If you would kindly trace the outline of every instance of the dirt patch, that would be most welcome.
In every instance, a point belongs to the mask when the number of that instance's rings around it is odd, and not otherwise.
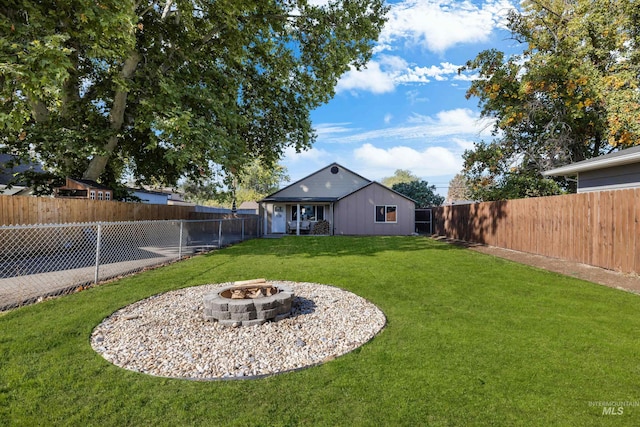
[[[469,249],[489,255],[506,259],[523,264],[555,272],[610,287],[640,294],[640,276],[633,274],[627,274],[570,261],[506,249],[497,247],[478,244],[470,244],[466,242],[452,240],[444,238],[435,238],[438,240],[445,241],[449,243],[463,246]]]

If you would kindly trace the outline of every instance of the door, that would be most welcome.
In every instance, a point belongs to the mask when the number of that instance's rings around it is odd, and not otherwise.
[[[284,205],[274,205],[274,209],[272,219],[272,233],[286,233],[286,213],[285,215],[286,210]]]

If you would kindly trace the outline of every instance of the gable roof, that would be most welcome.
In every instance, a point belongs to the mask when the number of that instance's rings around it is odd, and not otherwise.
[[[640,145],[630,148],[574,163],[546,171],[542,173],[545,176],[559,176],[574,175],[581,172],[607,168],[634,163],[640,163]]]
[[[327,166],[293,183],[262,199],[261,202],[289,202],[296,201],[319,202],[332,202],[362,187],[371,183],[372,181],[334,162]]]
[[[416,201],[405,195],[382,184],[375,181],[371,181],[371,182],[353,191],[352,192],[338,198],[338,200],[340,200],[348,197],[370,186],[375,185],[404,198],[414,203],[418,203]]]
[[[101,190],[111,190],[111,188],[105,186],[94,181],[85,179],[67,178],[68,180],[73,181],[80,184],[85,187],[89,188],[93,188]]]
[[[238,210],[255,210],[259,209],[259,207],[258,202],[254,201],[244,201],[238,206]]]

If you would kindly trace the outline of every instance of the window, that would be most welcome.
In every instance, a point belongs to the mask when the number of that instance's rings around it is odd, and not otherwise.
[[[375,222],[380,223],[397,223],[397,218],[396,212],[398,207],[394,205],[377,205],[375,208]]]
[[[96,194],[95,190],[91,190],[90,193],[90,198],[91,200],[95,200],[96,198]]]
[[[317,221],[324,220],[324,205],[300,205],[301,220]],[[291,220],[297,220],[297,206],[293,205],[291,209]]]
[[[103,200],[103,193],[104,192],[100,191],[98,193],[98,200]]]
[[[109,201],[110,199],[111,201],[111,192],[105,192],[105,200]]]

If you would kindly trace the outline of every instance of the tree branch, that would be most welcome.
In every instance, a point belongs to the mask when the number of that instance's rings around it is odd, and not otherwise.
[[[115,150],[119,142],[118,131],[121,130],[124,121],[128,92],[127,88],[121,87],[116,90],[112,107],[109,115],[110,127],[113,132],[113,134],[107,141],[103,148],[104,154],[94,156],[83,175],[83,179],[87,179],[97,181],[104,170],[109,159]],[[140,54],[134,50],[125,61],[121,70],[120,77],[125,81],[131,79],[141,58]]]

